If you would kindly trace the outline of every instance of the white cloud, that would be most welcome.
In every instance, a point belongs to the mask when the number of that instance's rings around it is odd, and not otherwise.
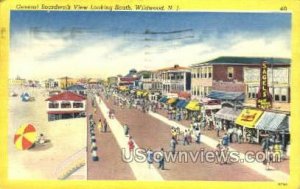
[[[266,38],[258,35],[249,35],[244,33],[224,36],[220,38],[212,36],[201,41],[190,44],[181,44],[178,42],[164,42],[148,43],[135,41],[131,42],[121,37],[107,38],[101,38],[93,36],[79,40],[67,40],[62,37],[44,34],[38,38],[32,38],[30,35],[14,36],[10,57],[10,77],[14,77],[17,75],[27,78],[54,78],[68,75],[71,77],[106,77],[110,75],[122,74],[126,74],[129,69],[134,68],[138,70],[145,69],[156,69],[177,64],[185,66],[223,56],[253,56],[276,57],[290,57],[290,43],[288,33],[281,33],[281,35],[271,35]]]

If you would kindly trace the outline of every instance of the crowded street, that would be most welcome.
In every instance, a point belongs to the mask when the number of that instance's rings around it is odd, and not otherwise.
[[[169,142],[171,138],[170,127],[166,122],[158,120],[151,112],[149,114],[134,108],[131,109],[114,104],[113,98],[106,99],[103,94],[100,93],[99,101],[110,109],[114,110],[114,116],[120,123],[128,125],[129,129],[129,135],[133,137],[135,142],[141,148],[147,149],[150,148],[157,152],[161,147],[169,151]],[[193,162],[189,158],[187,162],[181,162],[177,160],[174,162],[166,163],[165,170],[159,170],[159,174],[163,177],[164,180],[273,180],[266,172],[260,174],[259,170],[252,169],[241,163],[231,163],[221,165],[216,162],[211,163],[207,162]],[[88,161],[88,168],[89,175],[98,175],[95,177],[88,177],[101,179],[101,174],[105,180],[105,173],[110,174],[113,172],[112,167],[118,167],[116,166],[108,166],[112,163],[122,166],[114,173],[116,174],[115,178],[123,178],[118,176],[119,174],[124,176],[124,179],[133,179],[128,175],[132,174],[128,168],[128,164],[121,161],[121,149],[116,144],[116,140],[111,132],[98,134],[96,130],[96,136],[97,144],[99,147],[99,163],[97,162]],[[192,142],[191,144],[186,146],[178,144],[177,151],[195,151],[201,149],[205,151],[215,151],[213,145],[208,145],[203,142],[199,144]],[[103,114],[108,113],[100,110],[98,105],[96,106],[95,119],[96,121],[101,115],[101,119],[104,119]],[[100,174],[95,174],[95,171],[97,164],[103,165],[109,169],[103,169]],[[104,145],[103,143],[107,144],[108,143],[112,145]],[[120,170],[125,170],[120,174]],[[124,128],[118,128],[121,130]],[[158,167],[155,164],[154,167]]]

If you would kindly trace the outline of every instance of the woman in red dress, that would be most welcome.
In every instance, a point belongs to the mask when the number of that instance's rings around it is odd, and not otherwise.
[[[135,144],[134,146],[134,142],[131,135],[129,138],[128,144],[129,148],[130,153],[131,152],[134,150]]]

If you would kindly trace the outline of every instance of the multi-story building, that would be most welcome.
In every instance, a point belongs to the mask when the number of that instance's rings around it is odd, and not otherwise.
[[[152,85],[151,90],[155,92],[162,93],[162,76],[160,71],[154,70],[156,71],[152,71],[151,73],[151,77]]]
[[[213,65],[212,65],[208,63],[201,63],[199,64],[195,64],[191,66],[191,91],[192,99],[196,99],[200,100],[200,99],[205,97],[210,93],[212,89],[213,77],[212,72],[213,74]]]
[[[289,112],[290,110],[290,59],[279,59],[273,58],[273,59],[267,59],[268,67],[267,79],[268,83],[269,91],[272,97],[272,110],[277,111],[285,112]],[[245,99],[244,106],[251,107],[255,107],[256,105],[257,96],[260,86],[260,69],[259,65],[255,66],[246,66],[243,68],[244,78],[244,82],[246,86],[245,95]]]
[[[223,120],[229,121],[230,124],[234,123],[242,108],[250,107],[255,109],[261,78],[261,66],[263,61],[266,61],[268,68],[268,81],[270,93],[272,96],[272,108],[268,111],[283,111],[287,114],[289,114],[290,87],[290,59],[278,58],[250,57],[220,57],[209,61],[192,65],[192,98],[200,99],[204,97],[221,100],[223,110],[220,110],[216,115],[217,118],[221,118]],[[208,92],[204,89],[207,88]]]
[[[272,58],[254,57],[220,57],[209,61],[192,65],[192,98],[200,99],[204,97],[217,95],[222,100],[222,93],[233,98],[235,97],[247,100],[247,103],[252,103],[251,99],[256,98],[256,94],[258,90],[260,77],[259,78],[260,70],[260,65],[263,60],[269,62],[270,66],[268,77],[268,81],[270,85],[271,93],[277,95],[273,95],[275,101],[288,101],[289,81],[289,59]],[[273,72],[274,78],[272,75]]]
[[[177,93],[181,91],[188,91],[188,93],[191,89],[191,74],[190,69],[186,67],[182,67],[178,65],[174,65],[173,67],[169,67],[157,70],[157,75],[160,80],[161,78],[162,92],[163,95],[167,95],[169,93]]]
[[[139,76],[138,87],[140,89],[150,91],[152,89],[152,85],[151,72],[149,71],[139,71],[137,74],[138,78]]]

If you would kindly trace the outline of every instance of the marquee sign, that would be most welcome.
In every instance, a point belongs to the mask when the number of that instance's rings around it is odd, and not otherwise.
[[[260,87],[257,95],[257,99],[256,104],[257,108],[264,110],[270,109],[272,106],[272,97],[269,91],[268,82],[268,74],[267,76],[268,70],[268,66],[266,61],[264,61],[261,63],[260,80]]]

